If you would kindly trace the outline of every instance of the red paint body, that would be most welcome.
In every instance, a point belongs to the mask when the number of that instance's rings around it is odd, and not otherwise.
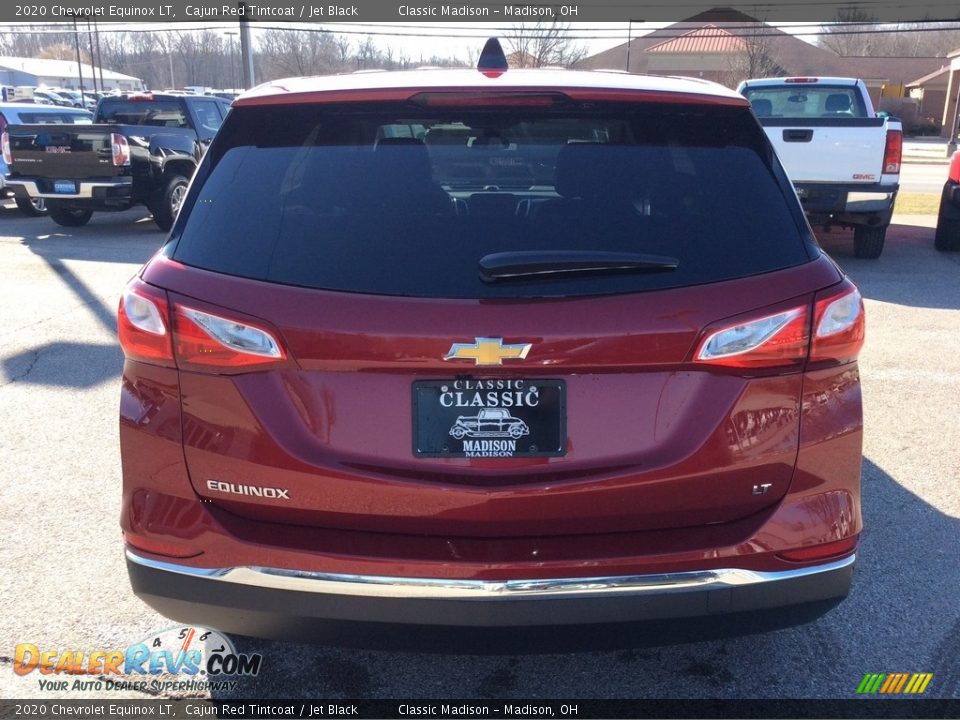
[[[524,313],[505,313],[502,302],[413,300],[312,291],[222,277],[157,257],[144,272],[144,279],[204,309],[227,308],[257,317],[278,330],[297,363],[268,373],[209,375],[126,362],[120,428],[124,453],[124,530],[159,541],[190,540],[198,567],[246,564],[348,573],[476,578],[575,576],[582,572],[624,574],[738,565],[760,570],[794,566],[774,557],[778,551],[850,537],[861,531],[858,485],[862,426],[857,365],[750,378],[693,367],[688,359],[701,328],[712,321],[774,303],[779,298],[803,298],[841,279],[832,263],[824,257],[810,265],[728,283],[629,296],[525,302]],[[441,359],[452,338],[480,336],[494,324],[503,335],[535,342],[521,373],[568,379],[568,456],[561,458],[503,459],[417,459],[410,457],[410,382],[451,375]],[[203,487],[208,478],[290,489],[291,502],[215,497]],[[470,372],[473,377],[516,377],[516,367]],[[767,495],[753,496],[749,489],[760,482],[773,484]]]

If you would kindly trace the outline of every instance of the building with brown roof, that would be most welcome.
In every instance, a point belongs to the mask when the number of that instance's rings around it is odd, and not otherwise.
[[[606,68],[653,74],[691,76],[719,82],[731,87],[750,77],[779,76],[833,76],[862,78],[867,85],[876,106],[881,109],[887,97],[903,97],[905,86],[916,79],[937,71],[949,63],[949,59],[932,57],[862,57],[842,56],[825,47],[817,46],[741,12],[726,8],[716,8],[629,41],[585,59],[580,65],[597,69]]]

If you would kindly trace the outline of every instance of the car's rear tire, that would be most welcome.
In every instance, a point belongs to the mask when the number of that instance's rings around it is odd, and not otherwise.
[[[174,174],[169,176],[159,195],[149,206],[153,215],[155,224],[165,232],[170,230],[176,219],[185,196],[189,180],[181,175]]]
[[[49,207],[49,214],[52,220],[59,225],[69,227],[77,227],[82,226],[88,223],[92,217],[93,211],[81,209],[73,209],[57,207]]]
[[[855,257],[865,259],[874,259],[879,258],[883,250],[887,228],[886,226],[879,227],[873,226],[857,226],[854,231],[854,253]]]
[[[44,198],[16,198],[15,203],[22,214],[32,217],[44,216],[48,214],[48,209]]]

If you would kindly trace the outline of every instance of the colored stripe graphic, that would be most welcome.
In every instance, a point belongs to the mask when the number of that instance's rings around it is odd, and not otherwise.
[[[933,675],[932,673],[917,673],[912,676],[910,681],[907,686],[905,693],[916,694],[922,694],[926,689],[932,679]]]
[[[857,689],[857,694],[871,694],[876,693],[881,681],[887,676],[883,674],[867,673],[864,677]]]
[[[866,673],[856,689],[856,694],[923,694],[933,677],[933,673]]]

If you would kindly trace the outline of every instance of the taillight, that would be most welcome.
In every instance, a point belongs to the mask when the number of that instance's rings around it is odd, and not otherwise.
[[[241,368],[286,360],[286,356],[279,342],[271,332],[248,322],[224,317],[181,305],[175,305],[175,340],[177,364],[186,364],[232,368]]]
[[[13,161],[10,146],[9,132],[4,130],[1,137],[0,143],[2,143],[2,152],[3,160],[8,166],[12,164]]]
[[[948,179],[956,183],[960,183],[960,151],[954,153],[949,168]]]
[[[706,329],[693,357],[694,362],[739,369],[785,368],[800,368],[807,362],[837,364],[850,362],[856,359],[864,343],[865,331],[864,307],[861,295],[851,281],[845,279],[840,283],[819,293],[814,297],[812,323],[809,305],[802,305],[775,313],[755,314],[716,323]]]
[[[130,165],[130,154],[129,145],[126,137],[118,133],[111,133],[110,137],[111,141],[112,165],[120,167]]]
[[[884,174],[899,174],[902,157],[902,131],[898,130],[887,130],[886,141],[884,155]]]
[[[856,359],[864,343],[865,335],[865,318],[863,301],[858,289],[847,279],[838,286],[817,294],[814,305],[814,322],[811,343],[810,362],[824,362],[843,363]]]
[[[724,321],[708,328],[694,355],[694,362],[736,368],[800,367],[806,361],[809,339],[809,310],[805,304],[779,312],[762,316],[745,318],[739,321]]]
[[[549,107],[564,104],[568,99],[563,93],[527,93],[523,92],[501,93],[479,92],[475,93],[457,92],[425,92],[417,94],[410,98],[411,102],[428,107]]]
[[[244,320],[213,314],[175,303],[171,306],[167,299],[166,293],[135,278],[126,288],[121,299],[118,314],[118,336],[125,356],[129,359],[170,367],[195,367],[220,369],[226,371],[285,361],[287,356],[275,335],[269,331]]]
[[[137,279],[133,279],[127,286],[121,298],[118,313],[118,337],[125,356],[129,359],[166,366],[174,366],[171,337],[168,304],[165,293]]]

